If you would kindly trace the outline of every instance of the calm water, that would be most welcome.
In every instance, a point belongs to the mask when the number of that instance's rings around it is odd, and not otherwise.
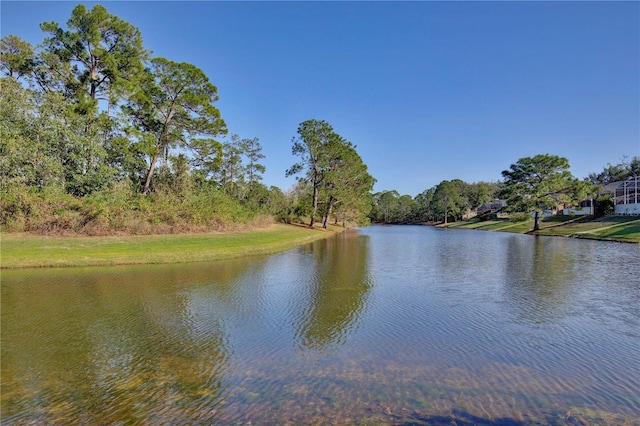
[[[640,247],[636,245],[424,227],[371,227],[275,255],[201,264],[48,270],[2,271],[1,296],[1,424],[438,424],[576,424],[579,418],[602,424],[640,424]]]

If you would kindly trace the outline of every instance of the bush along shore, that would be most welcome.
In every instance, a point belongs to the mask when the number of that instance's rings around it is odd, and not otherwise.
[[[186,194],[163,189],[144,196],[129,185],[121,183],[107,190],[79,198],[54,187],[41,190],[25,187],[4,187],[0,215],[1,242],[0,247],[0,268],[62,267],[170,263],[219,260],[243,256],[275,253],[330,236],[342,231],[344,227],[329,225],[325,228],[291,225],[302,220],[284,200],[278,197],[267,197],[261,208],[238,200],[211,186],[196,187]]]
[[[441,227],[465,229],[473,229],[531,234],[536,235],[559,236],[577,238],[633,243],[640,244],[640,216],[609,216],[597,218],[590,216],[552,216],[541,219],[539,231],[533,231],[533,220],[529,217],[516,217],[512,219],[493,219],[483,220],[477,217],[466,221],[437,225]]]

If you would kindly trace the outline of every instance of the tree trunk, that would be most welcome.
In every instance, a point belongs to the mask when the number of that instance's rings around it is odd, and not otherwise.
[[[534,220],[534,227],[533,231],[538,231],[539,229],[539,212],[537,211],[535,211]]]
[[[328,224],[329,217],[332,211],[333,205],[333,199],[331,196],[328,202],[328,207],[325,215],[323,219],[323,228],[326,229]]]
[[[162,148],[162,142],[165,138],[168,132],[168,129],[175,111],[172,104],[169,113],[164,123],[162,133],[158,138],[156,144],[158,148],[157,152],[154,156],[151,162],[149,170],[143,190],[143,194],[148,194],[150,188],[150,184],[155,168],[156,163],[161,153],[164,153],[165,149],[168,149],[168,146]]]
[[[315,222],[315,216],[317,211],[318,199],[318,189],[317,185],[314,185],[313,192],[313,205],[310,222],[309,227],[313,227]]]
[[[446,225],[448,222],[447,212],[448,196],[445,195],[444,212],[444,224]]]
[[[145,183],[143,190],[143,194],[145,194],[145,195],[149,193],[150,185],[155,168],[156,163],[159,156],[159,152],[154,155],[154,156],[151,161],[149,169]]]

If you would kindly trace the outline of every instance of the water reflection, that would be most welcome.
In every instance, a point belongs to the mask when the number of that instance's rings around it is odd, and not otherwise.
[[[366,303],[367,296],[371,287],[367,268],[368,248],[367,239],[354,231],[342,233],[338,238],[318,241],[308,248],[313,252],[315,270],[309,282],[302,284],[306,286],[305,300],[296,299],[293,303],[303,309],[297,313],[295,338],[302,349],[318,351],[326,350],[333,345],[344,344],[350,331],[357,327],[358,319]]]
[[[240,274],[247,273],[247,259],[221,263],[178,268],[169,266],[32,271],[3,271],[2,304],[2,419],[9,422],[13,420],[64,423],[105,423],[146,419],[156,423],[214,422],[226,392],[225,374],[233,369],[223,311],[210,308],[235,292],[232,287]],[[206,298],[196,294],[208,287]]]
[[[507,245],[505,268],[505,293],[514,307],[518,307],[518,314],[524,319],[535,323],[550,321],[554,318],[564,315],[574,290],[573,286],[575,275],[575,258],[565,248],[552,238],[544,237],[523,238],[515,234],[506,241]]]
[[[2,272],[1,327],[2,383],[1,404],[3,424],[454,424],[564,424],[565,418],[588,424],[639,424],[640,292],[638,284],[640,247],[587,241],[422,227],[372,227],[275,255],[201,264]],[[584,420],[599,417],[613,419],[610,423]]]

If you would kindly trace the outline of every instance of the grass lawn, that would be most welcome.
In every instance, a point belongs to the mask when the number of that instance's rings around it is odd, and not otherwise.
[[[168,263],[177,263],[216,260],[251,255],[275,253],[335,234],[335,231],[314,229],[298,226],[276,224],[264,229],[243,232],[199,234],[169,235],[90,237],[47,237],[22,234],[2,234],[0,242],[0,268],[55,267],[112,265]]]
[[[571,223],[560,227],[547,230],[542,232],[543,235],[558,235],[582,238],[610,239],[619,241],[640,242],[640,218],[637,216],[611,216],[588,221]]]
[[[449,227],[455,228],[478,229],[482,230],[501,231],[519,233],[525,233],[531,231],[534,225],[534,221],[533,218],[523,221],[512,221],[508,219],[497,219],[481,221],[476,218],[474,218],[464,222],[456,222],[449,225]],[[558,216],[554,217],[544,218],[540,220],[540,228],[543,229],[557,226],[562,224],[565,222],[575,219],[569,216]]]
[[[611,239],[623,241],[636,242],[636,243],[640,242],[640,220],[635,220],[605,229],[595,231],[594,233],[597,237],[605,239]]]
[[[546,235],[608,240],[640,243],[640,216],[611,216],[595,219],[588,216],[577,217],[573,216],[552,216],[540,219],[540,230],[535,233],[539,235]],[[472,229],[524,233],[530,232],[533,228],[533,219],[520,222],[513,222],[508,219],[498,219],[482,221],[474,218],[467,221],[448,224],[450,228]]]

